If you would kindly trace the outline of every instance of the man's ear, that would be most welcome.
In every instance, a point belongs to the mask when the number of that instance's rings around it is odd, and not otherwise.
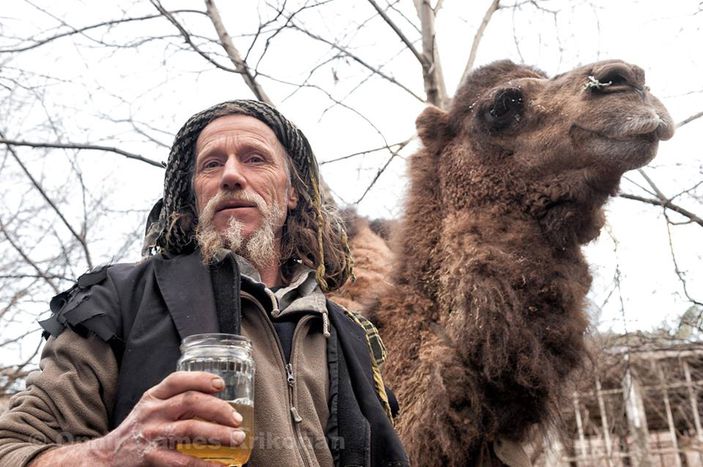
[[[298,200],[298,196],[296,191],[293,185],[292,184],[288,187],[287,200],[287,205],[288,209],[293,209],[297,206]]]

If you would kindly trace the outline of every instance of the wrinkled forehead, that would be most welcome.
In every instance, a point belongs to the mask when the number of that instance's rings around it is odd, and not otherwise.
[[[286,153],[285,149],[271,128],[259,119],[243,114],[231,114],[216,118],[207,124],[201,131],[197,138],[194,149],[196,157],[207,145],[215,143],[219,140],[233,139],[240,137],[246,138],[253,144],[264,145],[274,149],[284,154]]]
[[[292,161],[288,152],[271,128],[264,122],[252,116],[234,113],[218,117],[209,122],[198,135],[191,155],[193,164],[211,149],[213,150],[233,144],[252,149],[260,149],[273,154],[282,163],[290,180]]]

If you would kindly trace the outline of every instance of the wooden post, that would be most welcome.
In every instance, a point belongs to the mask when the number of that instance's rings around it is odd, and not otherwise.
[[[565,450],[561,442],[559,434],[556,429],[550,429],[543,439],[544,447],[544,466],[555,467],[562,467],[565,465],[562,460],[564,456]]]
[[[588,459],[588,453],[581,415],[579,404],[578,393],[574,391],[573,397],[573,401],[576,421],[580,446],[579,452],[575,452],[577,459],[583,457],[584,461]]]
[[[680,358],[683,367],[687,388],[692,410],[696,432],[696,439],[698,443],[703,442],[703,430],[701,427],[701,423],[697,398],[698,391],[694,387],[690,367],[686,359]],[[699,450],[697,455],[699,461],[703,466],[703,454]]]
[[[606,450],[606,463],[607,467],[612,467],[612,442],[610,436],[610,431],[605,403],[602,393],[601,382],[596,374],[596,394],[599,406],[604,439]]]
[[[660,385],[660,389],[662,393],[665,406],[670,437],[675,454],[675,461],[674,465],[677,467],[681,467],[681,460],[680,460],[678,443],[673,415],[671,410],[671,406],[665,378],[661,365],[656,360],[652,360],[651,363],[655,370],[658,376]]]
[[[697,392],[693,385],[690,368],[686,360],[682,359],[682,364],[685,376],[686,384],[691,405],[697,437],[699,441],[703,441],[703,430],[701,427],[701,423],[697,399]]]
[[[633,440],[630,450],[632,465],[642,467],[652,467],[649,446],[649,435],[644,405],[639,382],[633,377],[628,363],[625,368],[625,372],[622,383],[625,406],[630,434]]]

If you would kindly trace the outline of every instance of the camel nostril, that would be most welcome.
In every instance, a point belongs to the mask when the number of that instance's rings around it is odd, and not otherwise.
[[[620,70],[610,70],[604,75],[595,79],[604,84],[608,84],[610,86],[626,85],[630,84],[628,79],[626,75]]]
[[[644,72],[636,66],[631,66],[624,63],[611,63],[593,70],[593,75],[589,77],[589,81],[598,85],[590,85],[589,88],[599,90],[610,91],[621,90],[625,87],[632,88],[639,90],[644,90]]]

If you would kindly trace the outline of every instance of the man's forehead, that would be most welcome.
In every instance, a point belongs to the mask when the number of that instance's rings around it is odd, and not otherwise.
[[[205,126],[198,136],[196,143],[195,150],[196,154],[200,152],[201,147],[211,141],[232,136],[247,135],[284,150],[282,145],[271,128],[263,122],[251,116],[240,114],[233,114],[216,118]]]

